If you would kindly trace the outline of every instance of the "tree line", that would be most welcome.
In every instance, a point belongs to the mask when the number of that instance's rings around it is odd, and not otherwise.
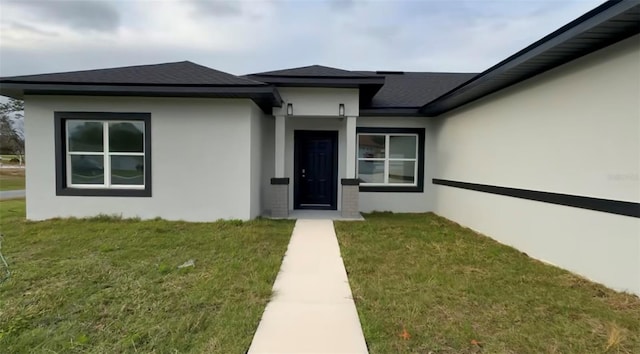
[[[0,154],[7,155],[16,155],[20,163],[24,162],[25,152],[24,116],[24,103],[22,100],[10,99],[8,102],[0,104]]]

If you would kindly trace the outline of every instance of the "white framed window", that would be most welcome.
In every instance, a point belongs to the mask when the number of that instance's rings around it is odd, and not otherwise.
[[[150,196],[150,162],[150,113],[141,113],[57,112],[55,117],[57,136],[56,145],[57,191],[58,195],[132,196]]]
[[[144,189],[145,182],[144,177],[144,121],[108,121],[86,120],[66,120],[66,130],[67,186],[77,188],[125,188]]]
[[[361,191],[423,191],[423,176],[424,162],[423,158],[424,140],[424,129],[382,128],[359,128],[357,135],[357,176],[360,180]]]

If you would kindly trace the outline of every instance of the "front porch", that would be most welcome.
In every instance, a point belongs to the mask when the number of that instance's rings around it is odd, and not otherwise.
[[[285,102],[282,107],[273,109],[274,149],[273,171],[267,196],[265,215],[269,217],[289,219],[308,218],[319,218],[337,220],[362,220],[359,210],[359,181],[356,177],[356,156],[357,136],[356,131],[358,108],[357,90],[347,89],[338,90],[339,95],[318,105],[318,97],[323,91],[316,89],[307,93],[306,97],[287,95],[286,89],[283,95]],[[308,100],[311,95],[314,99]]]

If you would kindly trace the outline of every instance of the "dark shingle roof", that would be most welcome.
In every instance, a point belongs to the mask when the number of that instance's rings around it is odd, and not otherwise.
[[[256,86],[265,85],[264,83],[226,73],[187,61],[180,62],[102,69],[46,74],[6,77],[2,78],[1,82],[42,83],[89,84],[125,84],[148,85],[200,85],[223,86]]]
[[[250,74],[249,76],[267,76],[290,77],[322,77],[345,78],[357,78],[371,76],[351,71],[335,68],[318,65],[308,66],[279,70]]]
[[[330,87],[334,85],[344,84],[348,80],[356,80],[361,90],[361,108],[369,109],[386,108],[418,108],[448,91],[469,80],[477,74],[471,73],[441,73],[419,72],[363,71],[350,71],[318,65],[264,72],[249,75],[245,77],[277,85],[292,86],[302,86],[313,85]],[[369,82],[364,80],[374,80]]]
[[[66,85],[56,89],[69,91],[71,87],[84,87],[88,85],[104,85],[98,91],[108,90],[103,87],[113,87],[113,90],[124,90],[131,85],[153,87],[218,87],[226,91],[233,87],[268,87],[269,84],[302,86],[313,85],[333,87],[360,87],[362,98],[362,108],[413,108],[421,106],[473,77],[475,74],[445,73],[429,73],[409,72],[405,73],[358,71],[350,71],[317,65],[254,74],[243,77],[239,77],[187,61],[181,62],[57,73],[0,78],[0,83],[4,84],[3,93],[11,95],[11,85],[27,85],[24,89],[34,90],[35,85]],[[222,92],[215,92],[216,96],[224,96]],[[13,95],[19,97],[21,92]],[[214,94],[207,91],[208,96]],[[188,94],[196,95],[196,91]]]
[[[381,89],[376,93],[371,102],[366,106],[372,108],[391,107],[397,108],[414,107],[419,107],[443,94],[474,77],[476,73],[447,73],[425,72],[380,72],[358,71],[359,74],[385,76],[385,82]]]

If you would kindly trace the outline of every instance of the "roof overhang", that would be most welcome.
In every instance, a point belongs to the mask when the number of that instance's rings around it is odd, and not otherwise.
[[[350,77],[340,76],[341,77],[318,76],[281,76],[259,75],[248,75],[247,77],[253,80],[267,83],[281,87],[311,87],[334,88],[356,88],[360,89],[360,102],[369,102],[373,97],[383,86],[385,82],[385,78],[381,76],[366,76],[362,75]]]
[[[10,80],[0,80],[0,95],[6,96],[18,99],[23,99],[25,95],[66,95],[89,96],[126,96],[149,97],[195,97],[218,98],[245,98],[253,100],[266,114],[271,112],[272,107],[281,107],[282,99],[276,87],[263,85],[259,86],[214,86],[192,85],[131,85],[91,84],[50,83],[22,82]]]
[[[613,0],[603,4],[487,70],[423,106],[419,111],[423,114],[429,116],[436,116],[532,77],[585,55],[640,33],[640,5],[639,1]]]
[[[396,116],[410,116],[417,117],[422,116],[419,111],[420,107],[396,107],[398,108],[390,107],[382,107],[380,108],[361,108],[359,116],[364,117]]]
[[[371,76],[369,77],[313,77],[291,76],[277,76],[255,75],[248,75],[247,78],[280,86],[305,87],[352,87],[356,88],[362,85],[378,85],[382,86],[384,83],[384,77]]]

